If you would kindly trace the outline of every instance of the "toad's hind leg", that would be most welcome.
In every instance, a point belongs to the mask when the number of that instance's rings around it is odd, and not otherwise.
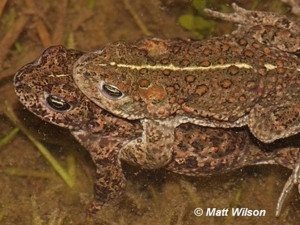
[[[293,101],[281,99],[273,100],[270,101],[266,99],[264,101],[254,107],[250,112],[248,125],[250,130],[253,135],[261,141],[266,143],[270,143],[276,140],[288,137],[296,134],[300,132],[300,106],[296,99]]]
[[[168,120],[160,121],[145,119],[141,121],[143,125],[143,131],[142,136],[129,142],[123,146],[121,150],[120,157],[121,159],[126,161],[131,164],[138,165],[146,169],[155,169],[160,168],[164,166],[169,163],[172,158],[173,147],[174,141],[174,128],[168,124],[173,124]]]
[[[93,202],[89,205],[88,209],[88,214],[94,214],[106,205],[109,205],[116,202],[123,193],[126,186],[126,181],[121,165],[119,155],[120,150],[120,146],[124,143],[124,139],[116,138],[108,136],[107,137],[96,134],[91,134],[87,132],[81,131],[76,132],[72,132],[77,139],[89,152],[93,161],[96,166],[96,180],[94,185],[94,189],[95,193]]]
[[[243,36],[252,37],[261,43],[271,46],[273,46],[284,51],[291,52],[296,52],[300,50],[300,41],[299,37],[300,27],[300,23],[296,21],[290,20],[288,17],[271,12],[257,11],[247,10],[240,7],[233,3],[232,6],[235,12],[229,14],[215,11],[208,9],[204,9],[207,13],[216,18],[236,23],[240,25],[237,30],[233,32],[236,36],[245,37]]]
[[[206,8],[205,11],[213,17],[221,19],[225,21],[228,21],[249,26],[259,25],[270,26],[275,26],[278,28],[283,29],[287,29],[291,30],[296,33],[299,32],[300,26],[299,28],[299,23],[295,22],[291,22],[291,20],[287,17],[286,16],[271,12],[263,11],[257,11],[247,10],[243,8],[238,6],[236,3],[232,3],[232,6],[234,10],[234,13],[224,13],[216,11],[211,10]]]

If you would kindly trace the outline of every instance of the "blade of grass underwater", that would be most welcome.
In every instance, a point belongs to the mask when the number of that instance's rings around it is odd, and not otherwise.
[[[8,169],[0,170],[0,172],[11,175],[16,176],[27,176],[41,178],[54,179],[53,176],[53,174],[49,172],[44,172],[33,170],[28,170],[24,169],[20,170],[19,168],[6,168]]]
[[[38,213],[38,208],[35,196],[32,196],[31,198],[32,208],[33,210],[32,211],[33,225],[43,225],[42,220],[39,214]]]
[[[76,171],[76,165],[74,156],[71,154],[70,153],[67,157],[67,164],[68,168],[67,171],[68,169],[68,174],[73,181],[75,181]]]
[[[130,3],[131,2],[127,0],[123,0],[123,5],[124,3],[125,8],[129,13],[132,17],[137,25],[144,35],[148,36],[152,36],[153,35],[151,31],[149,31],[147,27],[142,21],[138,15],[138,14],[131,5]]]
[[[5,215],[5,209],[2,209],[2,211],[0,211],[0,223],[2,221]]]
[[[0,140],[0,148],[13,138],[15,135],[16,134],[17,134],[20,129],[17,127],[16,127],[5,136],[1,139]]]
[[[94,11],[95,4],[95,0],[89,0],[87,6],[88,10],[93,11]]]
[[[18,127],[20,128],[20,129],[29,139],[38,149],[40,152],[46,159],[51,165],[54,169],[61,177],[66,183],[69,187],[73,187],[75,182],[74,181],[58,162],[50,153],[45,146],[34,138],[30,133],[21,123],[16,116],[8,102],[5,101],[6,109],[4,112],[7,117]]]

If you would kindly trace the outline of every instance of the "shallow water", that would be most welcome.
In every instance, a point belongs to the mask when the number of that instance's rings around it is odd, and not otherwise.
[[[279,166],[253,166],[217,176],[191,178],[170,173],[163,170],[146,171],[123,164],[128,182],[128,187],[121,202],[102,211],[92,219],[87,221],[85,215],[85,207],[93,195],[94,167],[87,153],[71,136],[68,131],[45,123],[26,111],[18,102],[13,90],[12,75],[0,80],[0,102],[7,100],[12,104],[20,119],[45,145],[66,169],[69,161],[74,161],[76,182],[73,188],[68,187],[41,155],[27,137],[20,132],[8,143],[0,148],[0,224],[139,224],[258,224],[296,224],[300,217],[300,200],[295,188],[291,194],[279,218],[275,218],[275,206],[281,190],[291,171]],[[186,38],[191,37],[192,33],[183,29],[178,23],[178,17],[184,13],[193,11],[189,0],[168,0],[164,1],[154,0],[147,2],[136,0],[130,0],[130,8],[126,7],[123,0],[108,0],[96,1],[93,10],[88,9],[87,2],[70,0],[65,11],[64,30],[57,32],[60,16],[54,14],[54,9],[62,9],[63,1],[35,1],[41,17],[34,18],[26,25],[18,41],[23,46],[20,53],[13,46],[1,68],[6,70],[16,66],[21,62],[29,62],[39,55],[42,50],[47,47],[40,39],[37,30],[37,21],[42,20],[50,34],[51,44],[62,44],[83,50],[94,50],[109,42],[122,39],[133,41],[146,36],[129,11],[134,11],[153,36],[163,38],[181,37]],[[249,216],[234,217],[230,216],[195,216],[194,211],[197,207],[206,210],[210,208],[224,209],[231,208],[266,209],[266,215],[261,217]],[[29,8],[23,1],[8,1],[2,17],[0,28],[0,40],[9,28],[10,17],[16,15],[16,19]],[[5,136],[14,127],[2,113],[0,113],[0,137]],[[270,8],[270,1],[261,1],[259,9]],[[231,25],[221,26],[216,30],[228,33]],[[5,107],[1,104],[1,112]]]

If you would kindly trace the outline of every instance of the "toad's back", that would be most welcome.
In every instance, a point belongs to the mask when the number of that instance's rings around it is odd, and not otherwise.
[[[75,70],[75,78],[80,87],[86,85],[94,94],[86,94],[97,100],[101,105],[114,113],[130,119],[151,118],[166,118],[173,114],[191,118],[199,117],[221,121],[233,122],[246,115],[260,99],[289,93],[288,89],[292,88],[294,93],[299,81],[297,66],[300,60],[295,56],[260,44],[253,39],[242,38],[238,39],[231,36],[223,36],[203,41],[198,41],[146,39],[134,44],[126,44],[122,42],[118,42],[108,45],[99,52],[89,54],[80,59]],[[106,92],[104,97],[100,95],[99,90]],[[108,99],[110,103],[105,102],[104,98]],[[97,84],[97,89],[92,89]],[[116,92],[116,88],[121,92]]]

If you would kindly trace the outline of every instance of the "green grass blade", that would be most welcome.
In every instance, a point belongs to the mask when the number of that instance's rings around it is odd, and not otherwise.
[[[69,187],[73,187],[74,185],[74,179],[72,179],[69,175],[58,162],[51,154],[44,145],[34,138],[28,130],[21,123],[16,116],[11,107],[6,101],[6,107],[5,114],[15,125],[19,127],[21,131],[25,134],[38,149],[40,152],[46,159],[51,165],[54,169],[61,177],[66,183]]]
[[[4,208],[1,212],[0,210],[0,223],[2,221],[5,215],[5,210]]]
[[[17,127],[14,128],[14,129],[1,139],[0,140],[0,148],[13,138],[18,132],[20,129]]]

